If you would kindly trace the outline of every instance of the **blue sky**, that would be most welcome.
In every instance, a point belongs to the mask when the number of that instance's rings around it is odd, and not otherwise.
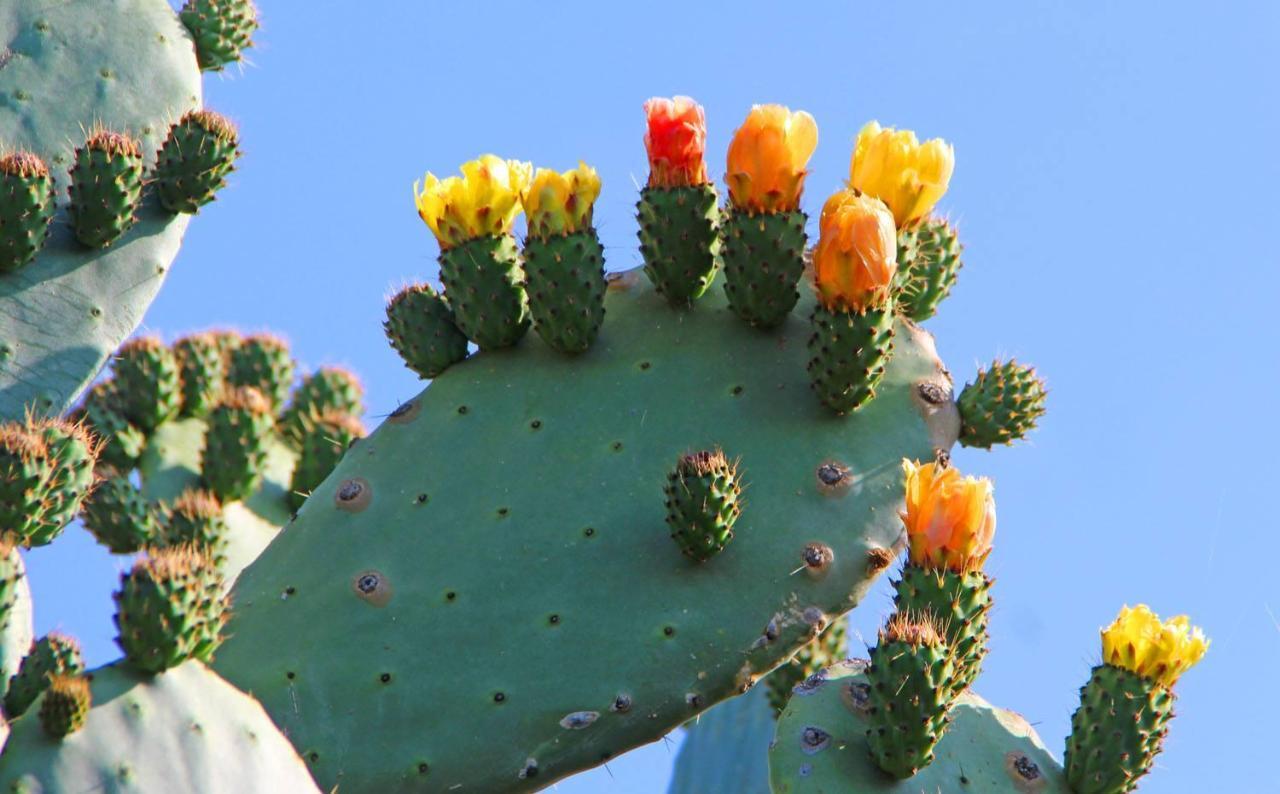
[[[804,206],[812,212],[846,175],[853,135],[870,118],[954,142],[958,166],[941,208],[959,223],[966,250],[959,286],[928,326],[960,385],[996,354],[1035,362],[1051,384],[1049,413],[1030,443],[992,453],[959,451],[958,465],[995,479],[1001,524],[989,569],[998,580],[989,660],[978,688],[989,700],[1024,713],[1057,752],[1090,667],[1099,657],[1097,630],[1122,604],[1146,601],[1162,614],[1189,613],[1214,638],[1210,654],[1179,684],[1179,716],[1144,792],[1280,791],[1269,730],[1280,701],[1272,682],[1280,646],[1273,461],[1280,444],[1273,402],[1280,386],[1274,307],[1280,273],[1274,238],[1280,121],[1275,89],[1280,46],[1280,6],[1266,3],[845,3],[687,2],[289,3],[263,1],[265,26],[245,72],[206,79],[208,104],[240,122],[246,153],[229,189],[193,222],[167,285],[145,323],[166,337],[215,324],[281,331],[305,364],[350,364],[367,380],[371,414],[383,414],[420,388],[382,337],[383,298],[405,279],[435,277],[435,244],[414,213],[409,187],[426,169],[451,173],[461,161],[488,151],[562,169],[586,159],[605,180],[596,215],[611,270],[637,265],[633,203],[646,171],[641,104],[649,95],[691,94],[707,107],[711,172],[721,174],[727,140],[752,103],[777,102],[811,111],[821,128]],[[74,528],[56,545],[29,555],[40,631],[60,627],[80,636],[94,661],[113,657],[110,593],[120,566]],[[561,792],[656,792],[664,789],[678,735],[559,786]],[[883,586],[855,613],[854,626],[869,639],[889,608]]]

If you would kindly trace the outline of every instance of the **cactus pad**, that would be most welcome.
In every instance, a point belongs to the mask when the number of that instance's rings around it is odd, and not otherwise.
[[[956,666],[955,682],[958,692],[970,686],[977,678],[987,651],[987,633],[988,614],[992,605],[991,589],[992,581],[981,570],[961,574],[948,570],[930,570],[907,563],[895,585],[895,607],[898,613],[915,614],[932,613],[939,621]]]
[[[83,512],[83,525],[95,538],[113,554],[127,554],[136,552],[159,541],[162,535],[162,525],[154,508],[126,476],[113,473],[103,478],[86,503]]]
[[[774,736],[776,714],[769,703],[765,683],[771,681],[776,672],[747,693],[717,705],[685,725],[686,733],[675,761],[667,794],[770,794],[768,763],[768,752]]]
[[[144,160],[140,143],[127,133],[102,129],[93,132],[76,152],[75,163],[71,170],[70,213],[73,230],[78,241],[89,248],[103,248],[111,244],[132,226],[142,195]]]
[[[258,27],[257,12],[252,0],[187,0],[181,11],[181,19],[188,29],[194,42],[198,61],[201,69],[211,71],[219,71],[227,65],[241,61],[243,50],[252,46],[251,36]]]
[[[598,335],[604,316],[605,281],[603,249],[594,228],[574,233],[541,237],[529,237],[524,248],[524,262],[526,285],[534,328],[542,339],[555,350],[567,354],[579,354],[591,347]]]
[[[1030,432],[1044,413],[1047,393],[1044,382],[1038,377],[1034,368],[1019,364],[1015,361],[1001,362],[997,360],[988,368],[979,371],[974,381],[965,386],[958,399],[962,422],[961,443],[966,446],[990,449],[995,444],[1010,444]]]
[[[1120,794],[1134,790],[1139,780],[1152,766],[1155,756],[1161,752],[1164,738],[1173,715],[1174,695],[1169,688],[1120,667],[1103,664],[1094,667],[1089,682],[1081,689],[1081,705],[1072,716],[1072,731],[1068,739],[1064,760],[1068,778],[1077,794]]]
[[[439,256],[440,276],[459,330],[482,349],[498,349],[514,345],[526,334],[530,323],[526,294],[523,287],[524,276],[515,239],[509,233],[475,238],[460,245],[443,250]]]
[[[455,317],[445,298],[428,285],[419,283],[407,286],[400,291],[388,302],[384,330],[389,341],[408,367],[422,378],[434,378],[459,361],[465,359],[468,353],[468,338],[458,329]]]
[[[806,217],[803,212],[767,213],[752,213],[738,210],[729,212],[724,220],[722,233],[725,289],[730,306],[741,319],[751,325],[767,329],[777,326],[791,311],[799,298],[797,284],[805,269]]]
[[[216,662],[230,681],[255,694],[308,758],[321,785],[351,792],[413,790],[424,784],[443,790],[459,783],[485,791],[530,790],[651,740],[752,683],[856,603],[886,566],[900,537],[901,459],[949,448],[958,426],[952,402],[925,400],[922,393],[949,395],[950,386],[927,333],[900,324],[900,345],[875,400],[856,416],[837,418],[810,397],[805,372],[805,322],[793,314],[774,336],[746,327],[727,310],[722,292],[712,291],[691,311],[674,311],[633,271],[614,277],[607,298],[608,321],[592,350],[570,359],[539,345],[478,355],[452,367],[353,449],[299,511],[297,518],[241,577],[234,591],[236,610]],[[732,450],[750,479],[736,541],[707,565],[693,565],[670,545],[659,492],[676,454],[718,446]],[[466,730],[421,731],[422,721]]]
[[[16,672],[10,679],[3,703],[3,711],[10,718],[20,717],[32,705],[48,685],[48,676],[78,674],[84,670],[83,660],[79,646],[74,639],[55,632],[47,635],[34,642],[28,650]]]
[[[122,575],[120,588],[115,595],[117,607],[115,619],[118,630],[117,641],[130,665],[141,672],[159,673],[192,658],[208,661],[219,642],[227,605],[223,592],[223,583],[212,561],[190,547],[175,547],[152,551]]]
[[[812,333],[809,343],[811,356],[808,365],[812,386],[819,399],[832,410],[841,414],[857,410],[874,397],[893,347],[894,313],[892,305],[884,308],[870,308],[862,311],[827,308],[820,303],[815,306],[811,317]]]
[[[49,233],[56,206],[53,180],[44,161],[35,154],[21,151],[0,155],[0,273],[10,272],[28,264],[43,246]]]
[[[158,155],[155,174],[157,191],[161,204],[171,212],[194,213],[201,207],[214,200],[216,192],[225,186],[225,178],[234,168],[234,163],[239,156],[237,131],[228,119],[211,111],[190,111],[170,128],[169,135]]]
[[[703,563],[724,549],[733,536],[733,526],[741,514],[742,506],[741,493],[742,487],[736,463],[730,462],[720,449],[681,455],[669,477],[665,489],[666,521],[679,548],[688,558]]]
[[[960,257],[963,249],[956,232],[949,222],[943,219],[929,217],[899,231],[897,237],[899,266],[895,276],[897,310],[918,323],[935,315],[938,306],[949,294],[955,283],[962,264]]]
[[[32,646],[33,638],[32,604],[29,586],[22,558],[12,541],[0,534],[0,700],[7,694],[10,679],[17,671],[23,658]]]
[[[43,696],[39,711],[39,718],[43,729],[48,736],[59,740],[81,729],[87,717],[91,704],[91,692],[88,680],[82,675],[52,675],[49,680],[49,685]]]
[[[710,184],[684,187],[647,187],[642,190],[638,210],[640,248],[644,261],[644,271],[659,292],[674,306],[686,306],[702,296],[715,278],[721,266],[719,230],[720,215],[715,187]]]

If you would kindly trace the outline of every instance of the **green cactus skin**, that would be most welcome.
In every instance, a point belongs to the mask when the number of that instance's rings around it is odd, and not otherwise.
[[[515,240],[508,234],[477,238],[442,251],[439,258],[441,280],[458,329],[482,350],[494,350],[515,345],[527,332],[530,322],[526,294],[523,288],[524,275]]]
[[[988,615],[992,605],[991,590],[992,580],[980,571],[959,574],[948,570],[934,571],[907,564],[895,586],[895,607],[897,612],[905,614],[920,614],[928,612],[938,618],[943,630],[943,637],[951,651],[955,667],[956,694],[972,685],[980,672],[987,650],[987,631]]]
[[[1175,696],[1169,688],[1119,667],[1103,664],[1093,668],[1090,679],[1081,690],[1081,705],[1072,716],[1072,731],[1068,738],[1064,758],[1068,779],[1077,794],[1119,794],[1135,790],[1139,779],[1149,771],[1162,746],[1173,712]]]
[[[171,212],[194,214],[203,206],[213,201],[226,182],[226,176],[234,170],[234,164],[240,154],[236,128],[224,117],[210,110],[189,111],[170,130],[169,135],[157,157],[154,178],[160,204]]]
[[[299,456],[292,478],[289,498],[291,509],[298,510],[308,496],[331,472],[352,444],[367,434],[365,427],[358,419],[348,414],[330,411],[318,416],[301,442]]]
[[[200,69],[210,71],[219,71],[229,64],[241,61],[243,50],[252,46],[251,36],[258,27],[257,12],[252,0],[186,0],[179,16],[191,35]]]
[[[11,679],[3,703],[4,714],[12,720],[22,716],[46,688],[49,675],[74,675],[83,672],[84,664],[78,644],[70,637],[55,632],[47,635],[34,642]]]
[[[722,702],[685,725],[686,733],[675,761],[667,794],[770,794],[768,762],[768,751],[773,740],[776,714],[768,702],[768,692],[764,684],[757,684],[750,692]]]
[[[146,159],[159,148],[171,120],[200,105],[200,77],[190,39],[166,0],[61,0],[57,2],[0,2],[0,30],[13,32],[7,43],[16,54],[0,71],[0,96],[12,98],[0,118],[0,150],[35,152],[49,167],[60,202],[66,202],[75,146],[96,123],[131,134],[140,141]],[[68,409],[107,359],[140,322],[176,255],[189,218],[164,212],[155,201],[144,200],[133,227],[107,249],[87,249],[75,240],[70,223],[55,222],[45,246],[29,265],[0,277],[0,418],[20,419],[29,407],[52,416]]]
[[[49,684],[42,698],[38,714],[42,729],[51,739],[60,740],[78,731],[83,727],[92,704],[92,698],[88,680],[81,675],[55,675],[50,677]]]
[[[54,182],[44,161],[33,153],[19,151],[0,156],[0,274],[12,272],[30,263],[46,241],[55,212]]]
[[[742,487],[736,463],[728,461],[720,449],[681,455],[665,486],[666,521],[671,531],[671,536],[684,555],[697,562],[705,562],[723,550],[733,536],[733,527],[742,512]]]
[[[225,384],[227,365],[227,356],[215,335],[207,331],[182,337],[173,343],[172,347],[179,369],[182,396],[180,415],[186,417],[199,417],[207,415],[221,395]]]
[[[594,229],[588,229],[571,234],[528,238],[523,250],[527,292],[534,328],[545,343],[559,352],[570,355],[583,353],[595,343],[604,317],[604,297],[606,288],[603,248]]]
[[[23,562],[16,545],[9,539],[0,534],[0,700],[7,692],[10,679],[17,672],[22,659],[31,648],[34,634],[33,628],[31,596]],[[4,746],[0,740],[0,750]]]
[[[152,550],[121,576],[120,589],[115,593],[117,642],[130,666],[143,673],[155,674],[174,667],[189,659],[208,661],[221,641],[220,632],[226,620],[227,601],[223,593],[223,581],[212,562],[189,546]]]
[[[419,790],[422,763],[433,791],[459,784],[482,791],[531,790],[661,736],[768,672],[864,595],[900,534],[901,458],[927,458],[950,445],[958,426],[953,403],[925,404],[921,390],[950,389],[929,337],[906,322],[899,326],[901,347],[886,372],[879,397],[853,421],[838,420],[808,395],[802,318],[791,317],[775,337],[746,327],[729,312],[719,289],[706,296],[697,312],[673,312],[635,270],[612,278],[606,302],[609,320],[588,356],[564,357],[538,344],[513,352],[481,353],[448,370],[348,454],[234,587],[236,608],[215,664],[229,680],[257,697],[308,758],[321,786],[351,793]],[[720,445],[735,452],[751,480],[736,540],[709,565],[691,565],[664,536],[660,490],[675,452]],[[794,574],[808,544],[827,543],[832,555],[814,574]],[[385,730],[425,722],[468,726],[466,731]]]
[[[167,512],[163,536],[164,546],[171,547],[189,545],[220,568],[225,564],[226,552],[230,531],[223,513],[222,505],[212,493],[197,489],[190,489],[182,493]]]
[[[267,448],[273,432],[274,422],[270,405],[256,388],[241,387],[229,391],[209,415],[201,469],[204,483],[215,496],[224,502],[243,500],[258,490],[266,471]]]
[[[0,792],[133,792],[147,794],[320,794],[302,761],[253,698],[235,689],[200,663],[192,661],[153,677],[141,675],[121,664],[94,670],[90,687],[93,705],[82,729],[62,742],[50,741],[36,719],[15,721],[7,750],[0,758]]]
[[[38,529],[44,494],[52,468],[48,446],[40,435],[31,432],[27,425],[15,423],[0,424],[0,535],[11,533],[24,543]]]
[[[873,399],[893,349],[894,315],[892,304],[881,308],[869,308],[863,311],[838,309],[828,309],[819,302],[813,309],[811,320],[812,333],[809,343],[811,357],[808,364],[812,387],[822,402],[838,414],[846,414],[857,410]]]
[[[896,304],[899,312],[918,323],[933,317],[940,303],[950,294],[962,265],[961,256],[963,249],[955,230],[947,220],[929,217],[898,232],[898,269],[895,276]]]
[[[777,713],[783,710],[791,696],[794,687],[831,665],[846,658],[846,621],[837,620],[817,638],[797,651],[793,657],[778,668],[764,680],[770,707]]]
[[[805,269],[806,224],[807,218],[803,212],[769,213],[750,213],[738,210],[726,212],[721,231],[725,284],[724,288],[731,308],[747,324],[765,329],[774,328],[788,316],[799,298],[798,283]]]
[[[908,780],[895,780],[884,773],[869,756],[866,737],[870,687],[863,660],[852,660],[831,666],[824,677],[815,677],[802,689],[798,689],[778,721],[775,740],[768,757],[773,794],[835,794],[842,791],[863,794],[919,794],[923,792],[971,792],[985,794],[1072,794],[1060,766],[1021,715],[994,707],[973,693],[964,693],[951,708],[948,730],[934,749],[935,761]]]
[[[144,433],[151,431],[162,422],[177,414],[182,401],[182,388],[177,360],[172,350],[155,337],[147,336],[133,339],[124,344],[117,353],[113,366],[116,400],[123,414]]]
[[[457,327],[454,315],[446,300],[427,284],[420,283],[406,286],[388,302],[384,327],[386,336],[407,367],[424,379],[437,377],[450,367],[467,357],[467,338]]]
[[[114,554],[129,554],[156,543],[163,537],[163,527],[156,512],[139,491],[125,476],[114,474],[102,479],[85,504],[83,512],[83,524],[96,540]]]
[[[295,368],[287,343],[272,334],[262,333],[244,337],[235,348],[231,350],[226,380],[231,387],[251,387],[257,390],[267,399],[272,413],[279,413],[285,405],[294,382]]]
[[[326,366],[318,369],[303,379],[300,385],[294,391],[289,404],[281,416],[278,424],[281,434],[292,443],[299,444],[310,432],[317,418],[325,414],[341,414],[358,417],[364,413],[363,388],[358,377],[347,369],[334,366]]]
[[[965,386],[958,399],[962,422],[961,445],[989,449],[996,444],[1011,444],[1033,430],[1045,410],[1046,389],[1043,381],[1038,377],[1034,368],[1019,364],[1015,361],[1003,362],[997,360],[987,369],[979,371],[974,382]]]
[[[639,238],[645,273],[658,291],[672,306],[688,306],[704,295],[721,267],[719,229],[720,217],[715,186],[707,185],[665,188],[648,186],[642,190],[638,206]]]
[[[145,434],[125,418],[120,408],[114,381],[104,381],[93,386],[86,394],[81,404],[75,410],[72,415],[73,421],[83,421],[92,431],[99,441],[98,462],[103,467],[123,471],[133,468],[146,442]]]
[[[133,225],[142,194],[144,162],[140,143],[127,134],[108,130],[93,132],[76,154],[75,163],[71,170],[70,211],[74,234],[81,244],[93,248],[102,248],[111,244]]]
[[[31,532],[25,539],[26,546],[33,547],[46,545],[54,540],[79,511],[84,500],[94,486],[94,474],[98,445],[97,440],[84,424],[55,419],[41,421],[33,429],[47,445],[50,468],[47,480],[42,489],[41,508]]]

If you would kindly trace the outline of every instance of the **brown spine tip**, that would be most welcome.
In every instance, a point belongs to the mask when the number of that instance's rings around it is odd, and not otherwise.
[[[194,518],[203,519],[213,519],[221,513],[222,505],[214,494],[206,490],[195,488],[187,488],[174,502],[172,506],[173,512]]]
[[[112,156],[125,156],[135,158],[142,158],[141,144],[135,139],[127,134],[104,129],[96,129],[90,134],[85,143],[86,148],[105,152]]]
[[[226,117],[214,111],[201,109],[189,111],[182,117],[180,124],[193,124],[214,135],[234,143],[237,139],[238,133],[236,126]]]
[[[889,567],[894,558],[894,554],[890,550],[880,547],[868,549],[866,557],[866,568],[868,573],[873,574],[879,573]]]
[[[677,470],[683,476],[702,476],[723,470],[731,466],[721,449],[716,448],[712,450],[704,450],[682,455],[677,463]]]
[[[135,576],[142,574],[155,581],[165,581],[188,576],[196,571],[210,566],[209,559],[194,546],[186,544],[157,549],[148,549],[143,557],[136,560],[130,574]]]
[[[19,150],[0,157],[0,173],[21,178],[48,177],[49,173],[48,167],[40,157],[31,151]]]
[[[123,357],[137,353],[154,353],[160,351],[166,347],[156,335],[147,335],[130,339],[120,346],[116,354],[117,359]]]
[[[943,631],[936,618],[928,612],[918,614],[895,613],[881,630],[880,635],[880,642],[902,642],[915,646],[936,646],[944,644]]]
[[[272,413],[272,408],[270,403],[257,387],[234,387],[226,390],[219,401],[217,407],[223,407],[235,410],[245,410],[258,415],[267,415]]]

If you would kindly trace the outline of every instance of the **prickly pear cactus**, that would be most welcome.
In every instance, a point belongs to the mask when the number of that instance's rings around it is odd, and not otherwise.
[[[686,725],[686,735],[676,758],[667,794],[704,794],[708,792],[732,792],[736,794],[770,794],[768,766],[768,750],[773,740],[776,714],[769,702],[766,686],[763,682],[746,694],[721,703]]]
[[[34,638],[31,595],[22,558],[13,542],[8,538],[0,537],[0,702],[8,691],[10,678],[17,672],[25,654],[29,651]]]
[[[1019,714],[994,707],[975,694],[965,693],[951,709],[949,726],[934,751],[934,761],[907,780],[893,780],[873,762],[867,746],[867,712],[870,707],[870,687],[865,674],[865,661],[852,660],[831,666],[824,675],[816,676],[798,688],[778,721],[776,737],[769,753],[770,778],[774,794],[902,793],[972,791],[987,794],[1072,794],[1059,763],[1046,749],[1032,727]]]

